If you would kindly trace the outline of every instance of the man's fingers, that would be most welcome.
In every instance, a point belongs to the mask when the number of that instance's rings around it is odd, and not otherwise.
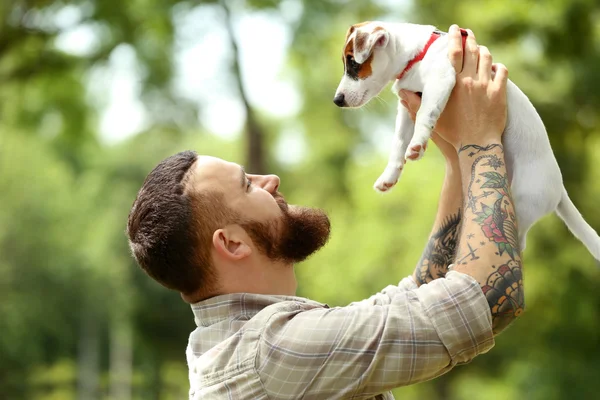
[[[414,122],[416,122],[416,113],[410,110],[408,111],[410,119]]]
[[[479,46],[479,63],[478,70],[479,80],[486,82],[491,80],[492,66],[492,56],[487,47],[483,46]]]
[[[416,113],[418,110],[421,104],[421,99],[416,93],[406,90],[401,90],[399,94],[403,102],[403,105],[408,109]]]
[[[448,55],[451,63],[455,70],[457,74],[461,72],[463,67],[463,53],[462,38],[459,27],[454,24],[449,27],[448,50]]]
[[[496,63],[492,65],[492,71],[494,71],[495,75],[493,78],[493,82],[497,82],[501,85],[506,85],[508,78],[508,71],[505,65],[504,65],[500,63]]]
[[[478,63],[479,59],[479,48],[476,42],[474,34],[471,30],[467,30],[468,34],[465,45],[465,51],[463,64],[463,68],[461,74],[463,76],[469,76],[474,78],[476,76]]]
[[[411,109],[408,104],[405,100],[401,100],[401,104],[406,108],[412,121],[415,122],[416,118],[416,112],[411,110]]]

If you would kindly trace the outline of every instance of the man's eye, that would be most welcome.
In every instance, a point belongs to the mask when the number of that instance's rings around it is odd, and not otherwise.
[[[247,179],[247,185],[246,189],[248,190],[250,187],[252,183],[250,179]]]

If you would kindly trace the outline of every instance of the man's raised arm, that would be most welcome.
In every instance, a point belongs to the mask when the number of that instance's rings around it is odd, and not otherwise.
[[[418,286],[430,282],[435,279],[444,277],[450,264],[452,264],[456,255],[459,231],[462,218],[463,208],[461,175],[456,150],[448,143],[434,133],[432,138],[446,159],[446,165],[445,176],[440,196],[436,218],[426,246],[413,274],[413,278]],[[403,95],[412,105],[419,98],[413,93],[407,93]]]
[[[523,311],[524,299],[522,280],[522,271],[516,215],[507,176],[502,145],[494,141],[480,141],[465,144],[458,150],[463,181],[463,191],[465,200],[464,221],[459,241],[459,250],[454,269],[472,276],[480,283],[491,310],[494,335],[500,332],[508,325]]]
[[[458,240],[463,213],[463,201],[461,173],[456,149],[438,134],[438,130],[442,132],[459,129],[455,123],[455,119],[444,113],[438,122],[432,135],[432,139],[443,155],[446,161],[445,177],[440,196],[436,218],[426,246],[412,276],[417,286],[430,282],[435,279],[444,277],[448,270],[448,266],[453,263],[456,256]],[[448,38],[448,55],[457,75],[461,73],[463,68],[463,43],[461,34],[457,26],[450,27]],[[406,107],[414,122],[421,103],[420,95],[406,91],[400,91],[401,103]]]
[[[470,30],[465,47],[465,66],[457,78],[457,84],[452,95],[456,100],[449,102],[452,108],[449,112],[459,120],[467,120],[470,124],[443,132],[444,138],[455,146],[458,154],[464,204],[462,226],[460,231],[458,250],[453,269],[471,276],[478,281],[490,307],[494,334],[501,332],[523,311],[524,301],[522,278],[522,266],[520,254],[517,221],[506,168],[501,138],[506,122],[506,100],[507,70],[500,64],[492,66],[492,58],[487,48],[476,44],[473,34]],[[478,99],[477,105],[469,101],[473,97]],[[465,119],[464,114],[472,117]],[[467,60],[478,60],[475,63]],[[474,108],[480,112],[474,113]]]
[[[490,306],[494,333],[499,333],[523,311],[524,303],[521,263],[516,216],[505,164],[501,138],[506,118],[506,94],[507,70],[501,65],[492,67],[492,60],[488,48],[477,46],[473,33],[469,31],[464,54],[464,70],[462,40],[457,27],[451,27],[449,34],[449,56],[457,72],[457,83],[447,107],[437,125],[434,140],[446,158],[446,176],[440,199],[438,212],[431,236],[413,275],[414,280],[420,285],[445,276],[449,264],[455,263],[454,270],[468,274],[478,281]],[[403,102],[413,117],[420,105],[420,99],[415,93],[403,93]],[[479,99],[476,104],[470,101],[473,97]],[[471,121],[467,126],[463,121]]]

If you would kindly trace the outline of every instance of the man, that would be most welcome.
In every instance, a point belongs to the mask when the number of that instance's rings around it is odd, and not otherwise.
[[[517,232],[511,193],[502,177],[506,174],[501,138],[506,119],[506,68],[494,64],[486,48],[478,47],[471,31],[463,52],[459,30],[455,25],[450,31],[449,55],[457,72],[457,84],[436,129],[434,140],[446,157],[446,175],[434,228],[428,244],[413,275],[363,301],[335,308],[295,296],[296,284],[293,267],[327,243],[330,228],[327,216],[322,210],[288,205],[278,191],[279,177],[247,174],[239,165],[187,151],[162,161],[147,177],[132,208],[127,226],[132,253],[145,271],[164,286],[179,291],[186,302],[191,303],[198,328],[191,334],[187,351],[191,399],[328,399],[364,398],[392,399],[390,389],[433,378],[493,347],[494,337],[523,312],[520,249],[508,247],[511,232]],[[414,115],[419,105],[418,95],[402,92],[403,104]]]

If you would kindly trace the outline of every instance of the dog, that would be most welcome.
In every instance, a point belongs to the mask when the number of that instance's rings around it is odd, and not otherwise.
[[[397,95],[403,89],[422,94],[422,102],[414,124],[407,111],[399,102],[394,136],[387,166],[373,186],[377,191],[384,192],[390,189],[397,183],[406,160],[417,160],[422,157],[433,129],[448,100],[456,81],[456,74],[448,56],[448,35],[431,25],[369,21],[351,26],[347,33],[343,50],[344,74],[334,96],[334,103],[340,107],[359,108],[380,93],[389,82],[395,81],[391,90]],[[600,237],[583,218],[570,199],[564,186],[560,169],[552,151],[546,130],[539,115],[527,97],[510,79],[507,85],[508,114],[505,130],[502,138],[507,172],[514,200],[519,229],[519,242],[521,250],[525,249],[527,232],[534,223],[554,210],[571,231],[587,248],[596,260],[600,261]],[[464,48],[466,31],[462,30]]]

